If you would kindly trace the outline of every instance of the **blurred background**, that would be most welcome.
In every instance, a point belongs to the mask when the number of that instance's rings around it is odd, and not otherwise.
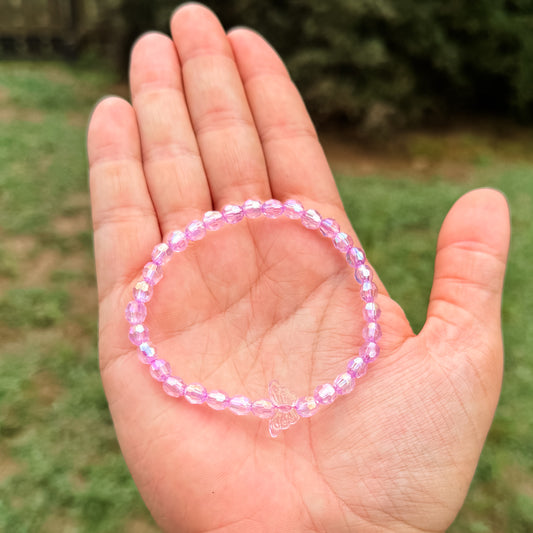
[[[273,43],[287,63],[317,125],[347,209],[370,258],[394,298],[404,306],[415,332],[423,325],[431,282],[437,231],[449,207],[464,191],[481,186],[497,187],[506,194],[511,206],[513,234],[502,312],[506,361],[501,401],[466,503],[450,532],[533,532],[533,325],[533,277],[533,3],[529,0],[424,0],[331,0],[327,1],[215,0],[206,3],[216,11],[226,27],[245,25],[257,29]],[[127,97],[126,77],[130,45],[141,32],[154,28],[167,32],[169,15],[179,3],[162,0],[0,0],[0,335],[0,530],[8,532],[157,532],[133,484],[118,448],[97,369],[97,311],[85,148],[86,125],[92,106],[103,94],[116,93]]]

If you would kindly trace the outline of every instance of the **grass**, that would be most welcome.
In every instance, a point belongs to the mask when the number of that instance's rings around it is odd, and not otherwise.
[[[96,305],[84,145],[86,119],[95,100],[109,91],[113,80],[103,72],[54,64],[0,63],[0,333],[3,339],[0,355],[0,530],[22,532],[104,532],[127,531],[143,532],[156,531],[125,466],[117,444],[97,368]],[[533,163],[527,159],[530,143],[517,139],[502,155],[484,135],[472,133],[461,144],[461,156],[468,164],[468,178],[452,182],[439,174],[439,167],[430,165],[422,178],[407,167],[392,170],[385,164],[370,174],[338,176],[338,183],[347,208],[368,253],[394,298],[403,304],[415,331],[423,325],[431,281],[437,232],[450,205],[466,190],[479,186],[495,186],[506,193],[512,209],[513,238],[503,306],[506,359],[506,369],[500,405],[465,506],[450,530],[454,533],[519,532],[533,531],[533,365],[529,356],[533,346],[531,262],[533,258]],[[420,134],[407,143],[409,157],[431,161],[456,157],[457,143],[443,143],[437,138]]]

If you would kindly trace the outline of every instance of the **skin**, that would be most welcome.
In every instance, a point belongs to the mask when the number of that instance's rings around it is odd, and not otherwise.
[[[507,202],[497,190],[477,189],[460,198],[446,216],[439,234],[433,286],[424,329],[415,337],[403,312],[377,278],[383,335],[381,355],[352,392],[309,419],[303,419],[275,440],[267,435],[266,423],[254,417],[240,417],[167,397],[139,361],[129,341],[123,311],[154,245],[171,229],[179,229],[206,211],[251,198],[298,198],[354,235],[323,152],[301,98],[279,57],[261,37],[246,28],[225,33],[215,16],[201,5],[188,4],[175,11],[171,21],[172,39],[156,32],[142,36],[132,50],[130,78],[132,105],[116,96],[103,99],[95,108],[87,131],[100,315],[100,359],[102,378],[121,448],[144,501],[163,530],[195,532],[318,531],[444,531],[453,521],[465,498],[497,404],[502,379],[501,296],[510,231]],[[149,306],[149,326],[158,351],[185,381],[256,398],[265,397],[268,383],[274,377],[300,395],[311,393],[317,384],[333,380],[361,345],[362,316],[358,289],[342,256],[324,239],[293,222],[262,220],[229,227],[198,243],[170,262]]]

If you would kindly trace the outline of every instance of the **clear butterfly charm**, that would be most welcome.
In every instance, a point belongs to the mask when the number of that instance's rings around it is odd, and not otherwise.
[[[270,435],[274,438],[278,436],[280,432],[287,429],[298,421],[300,417],[296,411],[295,406],[297,400],[297,396],[274,379],[269,385],[269,394],[273,405],[277,408],[274,415],[269,422],[269,429]]]

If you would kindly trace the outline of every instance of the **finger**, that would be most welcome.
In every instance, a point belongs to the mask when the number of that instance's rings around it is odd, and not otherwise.
[[[102,100],[94,109],[88,128],[88,155],[90,167],[90,187],[94,233],[95,255],[100,300],[117,284],[130,281],[137,275],[146,258],[146,251],[161,238],[156,217],[144,177],[141,159],[139,135],[134,111],[127,102],[119,98],[113,97]]]
[[[132,51],[130,71],[130,80],[133,105],[137,115],[142,145],[143,162],[148,185],[163,234],[171,229],[175,229],[201,212],[211,209],[210,192],[196,140],[191,124],[183,91],[180,68],[176,51],[172,39],[161,34],[151,33],[145,35],[138,40]]]
[[[216,16],[204,6],[189,4],[177,10],[171,21],[171,29],[182,67],[183,81],[188,107],[207,175],[214,204],[219,206],[224,203],[244,200],[250,197],[265,199],[271,196],[262,148],[227,37]]]

